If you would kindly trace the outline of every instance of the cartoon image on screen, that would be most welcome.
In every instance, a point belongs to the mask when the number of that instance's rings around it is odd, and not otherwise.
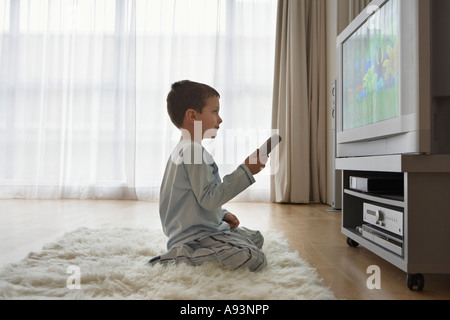
[[[387,3],[368,19],[362,27],[346,40],[343,47],[343,131],[398,117],[400,112],[399,107],[399,9],[398,0],[394,0]]]

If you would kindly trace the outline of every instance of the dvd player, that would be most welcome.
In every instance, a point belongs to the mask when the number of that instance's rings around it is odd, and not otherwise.
[[[403,239],[382,230],[378,228],[368,224],[364,224],[359,230],[364,238],[369,240],[403,257]]]
[[[376,226],[385,230],[393,233],[400,236],[403,236],[403,212],[390,209],[379,206],[374,204],[364,203],[363,206],[363,221]]]
[[[403,178],[399,177],[364,177],[350,176],[349,185],[350,189],[362,192],[371,193],[388,193],[403,194]]]

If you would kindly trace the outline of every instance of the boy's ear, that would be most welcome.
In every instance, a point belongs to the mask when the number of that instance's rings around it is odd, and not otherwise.
[[[196,120],[196,111],[193,109],[188,109],[185,114],[185,117],[188,122],[194,124],[194,123]]]

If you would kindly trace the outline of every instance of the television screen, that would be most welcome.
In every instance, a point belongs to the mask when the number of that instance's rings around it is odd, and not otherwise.
[[[399,87],[399,5],[398,0],[390,0],[377,11],[355,32],[343,43],[343,116],[342,120],[343,130],[347,130],[379,122],[400,116]]]

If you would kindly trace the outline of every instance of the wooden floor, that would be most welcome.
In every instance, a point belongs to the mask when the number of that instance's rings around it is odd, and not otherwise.
[[[329,212],[330,207],[325,205],[286,205],[263,203],[240,203],[232,202],[225,207],[239,217],[242,226],[262,230],[276,229],[282,231],[287,239],[291,249],[299,252],[300,256],[317,269],[320,279],[334,292],[338,299],[355,300],[409,300],[450,299],[450,275],[425,275],[425,288],[423,292],[411,291],[406,286],[406,274],[362,247],[352,248],[347,245],[345,236],[340,233],[341,212]],[[0,200],[0,265],[18,261],[26,256],[31,251],[39,251],[44,244],[51,242],[66,232],[82,227],[102,228],[115,226],[161,228],[159,219],[157,202],[128,201],[70,200]],[[379,266],[381,273],[381,289],[368,289],[366,283],[369,276],[367,268],[373,265]]]

